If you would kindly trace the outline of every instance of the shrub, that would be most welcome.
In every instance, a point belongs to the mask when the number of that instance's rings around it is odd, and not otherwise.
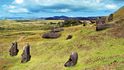
[[[75,19],[67,19],[69,20],[65,20],[62,25],[63,26],[73,26],[78,25],[83,23],[79,20]]]

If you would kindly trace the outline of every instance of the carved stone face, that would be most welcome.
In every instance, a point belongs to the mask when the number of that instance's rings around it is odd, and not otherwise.
[[[24,49],[22,55],[21,63],[24,63],[29,61],[31,57],[30,52],[30,45],[27,44]]]
[[[66,67],[68,67],[73,66],[77,64],[78,56],[79,55],[75,52],[73,52],[70,56],[69,60],[63,65]]]
[[[12,56],[16,56],[18,53],[19,52],[17,42],[13,42],[15,43],[12,43],[12,45],[9,51],[11,57]]]

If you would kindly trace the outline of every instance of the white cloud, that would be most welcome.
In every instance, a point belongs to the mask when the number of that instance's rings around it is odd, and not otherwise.
[[[16,6],[10,5],[8,7],[9,9],[13,9],[17,7]]]
[[[16,9],[12,9],[8,10],[8,12],[13,13],[28,13],[29,11],[25,8],[14,8]]]
[[[59,9],[54,11],[55,12],[59,12],[64,13],[72,11],[69,9]]]
[[[85,6],[83,5],[87,6],[96,5],[94,4],[99,3],[104,0],[51,0],[53,1],[49,0],[28,0],[26,1],[34,2],[34,4],[37,4],[45,6],[49,6],[57,4],[64,4],[73,5],[77,6],[75,5],[79,6],[83,6],[81,5]]]
[[[19,11],[22,12],[39,12],[43,11],[48,12],[58,12],[63,13],[73,11],[92,11],[96,10],[94,11],[107,10],[111,10],[119,8],[117,6],[117,4],[112,3],[111,4],[109,0],[104,1],[106,0],[51,0],[53,1],[49,0],[14,0],[10,5],[6,5],[8,6],[7,10],[8,8],[9,12],[13,12],[18,13]]]
[[[23,0],[16,0],[12,3],[17,4],[21,4],[25,1]]]
[[[96,3],[101,3],[103,1],[101,0],[96,0]]]
[[[107,4],[105,7],[108,9],[116,9],[117,7],[117,5],[113,4]]]

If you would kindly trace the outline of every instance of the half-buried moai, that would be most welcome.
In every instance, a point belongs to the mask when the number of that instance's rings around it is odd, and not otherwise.
[[[13,42],[11,48],[10,47],[9,52],[10,56],[16,56],[18,54],[19,50],[18,51],[18,46],[17,42]]]
[[[72,38],[72,35],[68,35],[66,39],[67,40]]]
[[[30,61],[31,56],[30,53],[30,45],[28,43],[25,47],[21,56],[22,56],[21,63],[25,63],[29,61]]]
[[[64,65],[65,67],[69,67],[73,66],[77,64],[78,56],[77,52],[72,52],[69,59]]]
[[[114,21],[113,20],[113,14],[110,14],[108,18],[108,22]]]
[[[101,18],[98,18],[96,22],[96,31],[100,31],[106,29],[106,26],[105,19]]]

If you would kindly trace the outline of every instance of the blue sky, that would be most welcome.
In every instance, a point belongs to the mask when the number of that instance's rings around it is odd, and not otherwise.
[[[95,16],[102,16],[109,15],[109,14],[114,12],[121,7],[124,6],[124,0],[0,0],[0,15],[1,13],[0,17],[40,17],[57,16],[62,16],[60,15],[69,16],[76,17],[81,16],[79,17]]]

